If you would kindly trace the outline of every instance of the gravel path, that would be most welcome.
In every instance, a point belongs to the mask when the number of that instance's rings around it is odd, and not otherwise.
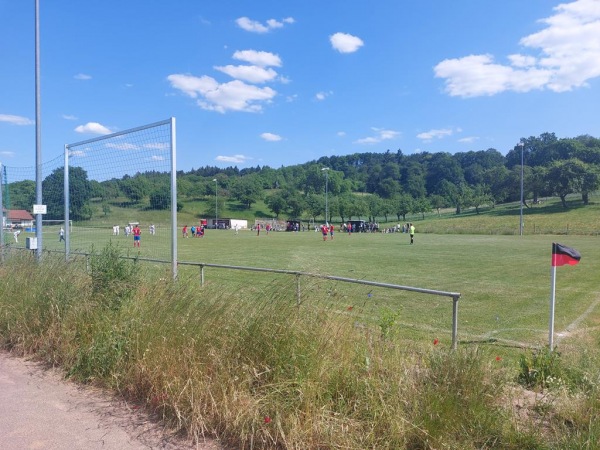
[[[146,413],[102,391],[65,381],[58,370],[47,370],[38,364],[0,351],[0,449],[5,450],[23,450],[32,449],[55,450],[92,450],[163,449],[167,450],[176,449],[220,450],[219,445],[211,441],[196,445],[167,433],[161,426]]]

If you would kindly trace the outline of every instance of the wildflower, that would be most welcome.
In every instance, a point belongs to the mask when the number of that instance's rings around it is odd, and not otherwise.
[[[349,311],[351,311],[353,308],[353,306],[348,306],[347,309]]]
[[[269,416],[265,416],[264,418],[264,422],[265,424],[269,424],[271,422],[271,418]]]
[[[433,345],[438,345],[439,343],[439,341],[436,337],[433,341]]]
[[[496,356],[495,360],[496,358],[496,361],[501,361],[502,358],[500,356]]]

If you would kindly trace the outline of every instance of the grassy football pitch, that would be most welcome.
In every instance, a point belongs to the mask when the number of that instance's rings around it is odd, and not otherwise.
[[[177,233],[179,261],[291,270],[461,293],[458,328],[459,341],[534,346],[548,343],[551,243],[558,242],[578,249],[583,256],[580,265],[557,267],[555,332],[559,335],[567,331],[582,333],[586,329],[600,324],[600,308],[591,308],[600,298],[599,270],[600,248],[597,236],[501,236],[417,234],[414,245],[410,245],[408,234],[347,234],[336,232],[334,239],[324,242],[321,233],[260,232],[260,237],[250,230],[207,230],[203,238],[183,238]],[[301,281],[303,300],[326,302],[327,306],[372,322],[392,319],[398,326],[398,333],[418,339],[450,340],[453,301],[449,298],[303,277]],[[154,237],[143,227],[141,250],[133,249],[133,237],[112,236],[112,230],[75,228],[71,236],[71,250],[89,251],[92,244],[99,250],[110,241],[122,247],[124,254],[146,258],[168,259],[170,255],[169,231],[159,228]],[[226,289],[248,290],[249,294],[259,296],[264,286],[280,282],[283,289],[296,289],[293,276],[209,268],[205,268],[206,283],[221,283]],[[199,283],[199,268],[181,264],[179,268],[180,278]],[[44,248],[61,249],[57,233],[49,229],[44,236]],[[21,236],[19,246],[26,240]]]

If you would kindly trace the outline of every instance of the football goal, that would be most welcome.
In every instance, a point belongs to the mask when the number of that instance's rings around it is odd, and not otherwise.
[[[46,185],[43,196],[51,200],[64,198],[64,202],[48,201],[48,212],[54,220],[62,217],[71,224],[65,236],[67,259],[70,251],[85,251],[111,243],[122,248],[125,254],[136,258],[170,262],[174,278],[177,270],[176,222],[176,157],[175,118],[71,144],[65,145],[64,165]]]

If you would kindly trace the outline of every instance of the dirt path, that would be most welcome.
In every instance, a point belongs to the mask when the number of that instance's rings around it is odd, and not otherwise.
[[[33,449],[56,450],[99,449],[108,450],[147,449],[183,449],[216,450],[221,449],[214,441],[196,445],[168,434],[144,412],[131,407],[124,402],[92,388],[82,387],[64,380],[58,370],[46,370],[37,363],[14,357],[0,350],[0,447],[4,450],[20,450]]]

